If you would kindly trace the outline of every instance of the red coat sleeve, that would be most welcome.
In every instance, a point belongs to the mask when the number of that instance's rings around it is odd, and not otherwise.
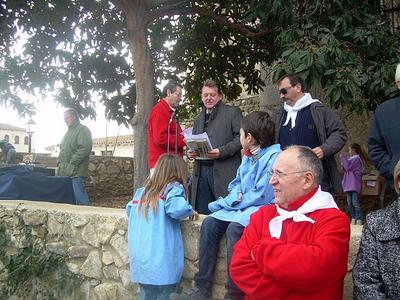
[[[305,291],[310,291],[321,290],[331,285],[344,277],[347,271],[347,263],[350,234],[350,228],[348,219],[346,215],[338,210],[334,209],[327,209],[309,214],[310,217],[317,221],[313,224],[306,222],[300,222],[296,224],[291,221],[293,226],[305,226],[314,227],[309,232],[309,242],[295,243],[287,243],[281,240],[269,237],[263,238],[253,252],[258,266],[264,274],[269,274],[281,283],[294,289]],[[319,218],[314,217],[317,213]]]
[[[155,145],[161,148],[167,149],[168,141],[168,124],[172,113],[168,110],[164,110],[162,106],[158,106],[153,109],[150,114],[148,122],[149,136]],[[183,136],[181,133],[182,131],[178,123],[173,119],[170,125],[169,145],[171,150],[175,150],[175,138],[176,126],[179,126],[177,131],[178,135],[178,151],[182,149],[184,145]]]
[[[264,218],[265,216],[263,207],[260,210],[252,215],[249,224],[246,228],[240,240],[236,243],[230,266],[230,276],[237,286],[247,295],[258,295],[263,298],[267,299],[270,296],[275,297],[280,294],[284,294],[285,290],[272,276],[263,273],[262,269],[258,265],[256,261],[252,257],[252,249],[257,247],[257,246],[262,239],[263,226],[265,226]],[[263,294],[260,296],[258,292],[260,284],[263,284]],[[266,294],[266,287],[271,291],[270,295]]]

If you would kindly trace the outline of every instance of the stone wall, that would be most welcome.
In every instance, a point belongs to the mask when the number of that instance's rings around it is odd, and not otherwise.
[[[5,229],[3,239],[0,243],[0,253],[4,253],[0,258],[0,290],[7,284],[9,279],[8,268],[11,257],[27,248],[29,244],[43,245],[43,255],[50,253],[61,255],[65,259],[64,263],[69,273],[80,280],[74,281],[73,290],[58,298],[63,299],[96,299],[103,300],[112,299],[119,300],[132,299],[137,292],[137,285],[130,283],[129,266],[129,261],[127,249],[127,222],[124,209],[117,209],[89,207],[14,200],[16,201],[0,201],[0,223]],[[191,286],[194,275],[198,269],[198,252],[201,221],[183,221],[182,226],[185,248],[185,267],[182,283],[184,289]],[[224,287],[227,269],[225,241],[223,239],[216,270],[215,281],[212,299],[222,299],[225,291]],[[352,299],[352,293],[351,270],[358,247],[362,227],[352,225],[352,233],[349,258],[349,272],[345,282],[345,299]],[[44,295],[40,278],[30,280],[30,284],[24,284],[24,288],[31,299],[48,299]],[[27,296],[19,295],[12,299],[27,299]],[[72,283],[65,280],[64,285],[68,286]]]
[[[133,158],[125,157],[94,156],[90,156],[89,171],[89,175],[94,177],[96,181],[96,197],[99,198],[124,196],[133,194]],[[93,200],[93,189],[89,191],[89,195]]]
[[[12,283],[8,266],[12,258],[22,254],[24,249],[34,248],[41,244],[41,254],[44,258],[50,254],[55,254],[65,258],[65,265],[69,273],[79,279],[71,289],[71,293],[64,295],[52,295],[56,290],[51,291],[45,290],[38,279],[23,284],[18,290],[23,288],[27,289],[27,294],[16,295],[18,299],[37,299],[131,299],[136,289],[130,282],[127,246],[127,222],[124,211],[120,209],[96,208],[63,204],[54,204],[41,202],[15,201],[0,201],[0,223],[5,234],[4,241],[4,254],[0,259],[0,289]],[[55,277],[61,276],[56,269]],[[71,284],[64,281],[65,285]]]

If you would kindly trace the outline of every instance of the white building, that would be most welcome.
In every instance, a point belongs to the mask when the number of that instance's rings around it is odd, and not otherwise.
[[[105,156],[129,157],[133,157],[134,145],[134,140],[133,133],[129,135],[113,136],[109,137],[93,138],[93,144],[92,151],[94,155]]]
[[[92,155],[103,156],[130,157],[133,157],[134,145],[133,146],[134,140],[132,133],[131,135],[126,135],[106,137],[97,138],[93,138]],[[46,150],[51,152],[51,157],[58,157],[60,149],[60,144],[45,147]]]
[[[18,127],[13,125],[2,123],[0,123],[0,140],[7,140],[15,147],[16,151],[16,152],[20,152],[27,153],[28,151],[29,137],[25,128]]]

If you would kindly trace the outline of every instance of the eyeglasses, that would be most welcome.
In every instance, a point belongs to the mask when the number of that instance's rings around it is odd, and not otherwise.
[[[280,89],[279,91],[279,95],[280,94],[286,95],[287,94],[289,89],[293,87],[290,86],[289,87]]]
[[[279,180],[280,179],[285,176],[292,174],[300,173],[304,173],[308,171],[302,171],[286,172],[288,173],[278,171],[270,170],[268,171],[267,172],[268,176],[270,176],[270,178],[274,178]]]

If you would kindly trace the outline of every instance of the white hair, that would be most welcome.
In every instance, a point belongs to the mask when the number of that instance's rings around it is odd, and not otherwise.
[[[395,79],[396,83],[398,81],[400,81],[400,62],[397,66],[395,75]]]

